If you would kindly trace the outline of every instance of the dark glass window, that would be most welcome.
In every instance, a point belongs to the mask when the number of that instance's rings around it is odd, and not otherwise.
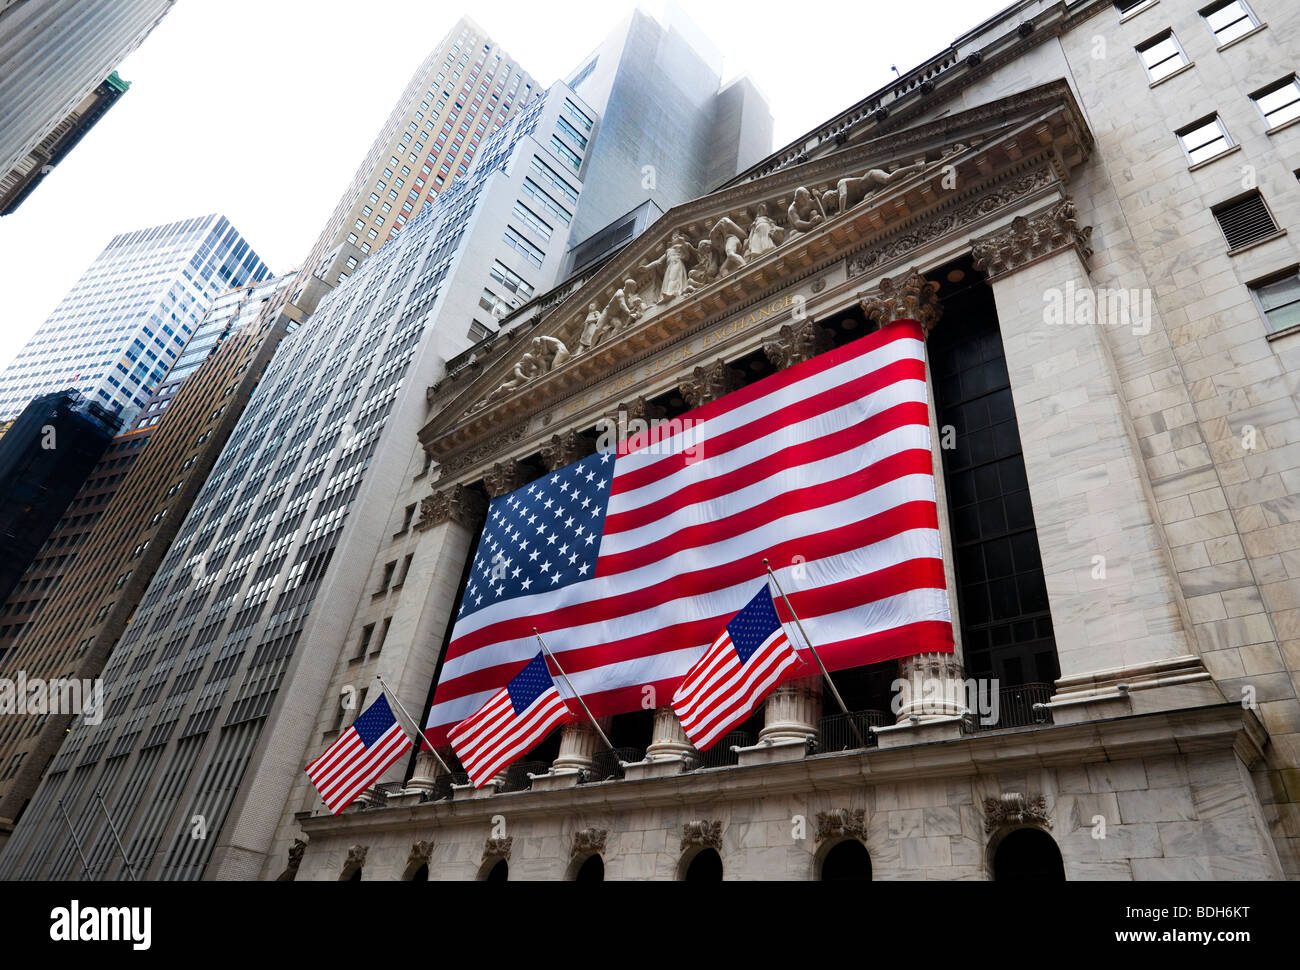
[[[952,536],[965,665],[969,677],[998,677],[1003,686],[1054,681],[1060,673],[1012,393],[990,288],[978,282],[945,298],[943,319],[927,341],[941,443],[947,426],[952,426],[952,444],[942,454]]]

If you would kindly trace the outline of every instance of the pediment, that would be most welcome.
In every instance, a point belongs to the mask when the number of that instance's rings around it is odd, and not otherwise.
[[[848,256],[891,234],[905,232],[917,217],[969,201],[1000,181],[1033,170],[1048,170],[1061,181],[1090,154],[1092,138],[1066,82],[1058,81],[870,140],[674,207],[586,280],[574,281],[554,294],[542,315],[498,339],[494,352],[450,374],[428,394],[435,413],[419,435],[427,451],[441,463],[483,444],[533,414],[618,371],[625,362],[676,339],[678,335],[749,304],[840,254]]]

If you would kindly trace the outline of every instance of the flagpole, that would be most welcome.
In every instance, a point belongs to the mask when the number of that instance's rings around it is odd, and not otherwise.
[[[609,739],[599,725],[580,695],[574,688],[558,660],[546,644],[537,628],[533,627],[536,638],[546,654],[555,664],[570,691],[578,701],[600,738],[617,757],[617,753]]]
[[[74,828],[69,817],[61,797],[57,804],[70,831],[77,852],[83,864],[83,868],[87,876],[91,876],[91,871]]]
[[[137,881],[130,861],[123,847],[118,833],[112,817],[107,808],[102,795],[102,789],[96,789],[95,796],[99,802],[102,810],[106,817],[111,832],[133,882]]]
[[[395,692],[390,688],[380,675],[376,673],[376,678],[384,689],[387,694],[391,696],[402,714],[413,724],[417,726],[416,732],[423,742],[427,741],[422,731],[418,727],[418,723],[407,711]],[[451,775],[452,771],[438,754],[435,747],[430,743],[430,750],[446,774]]]
[[[818,664],[825,680],[846,718],[856,738],[865,749],[867,744],[857,725],[853,720],[826,667],[812,642],[808,636],[798,616],[770,565],[769,560],[765,557],[763,562],[769,576],[772,580],[795,621],[797,627],[804,640]]]

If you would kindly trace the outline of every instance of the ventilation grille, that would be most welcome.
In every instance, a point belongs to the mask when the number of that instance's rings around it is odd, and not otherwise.
[[[1215,207],[1212,211],[1231,249],[1237,249],[1276,233],[1278,228],[1261,195],[1257,191],[1232,202]]]

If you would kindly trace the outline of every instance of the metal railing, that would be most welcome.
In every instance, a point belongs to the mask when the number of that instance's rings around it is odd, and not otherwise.
[[[611,750],[607,749],[599,750],[594,753],[592,768],[585,773],[583,780],[587,782],[599,782],[614,778],[619,779],[623,778],[623,770],[620,762],[632,763],[644,760],[645,754],[644,749],[635,747],[617,747]]]
[[[700,762],[696,767],[703,768],[715,768],[738,764],[738,754],[731,750],[733,746],[740,747],[752,746],[755,742],[754,736],[748,732],[736,730],[728,733],[714,745],[700,755]]]
[[[467,773],[461,771],[448,774],[444,773],[439,775],[434,782],[433,791],[421,795],[421,802],[429,802],[441,800],[452,797],[452,786],[469,784],[469,779]]]
[[[1050,709],[1043,707],[1050,699],[1055,689],[1051,683],[1027,683],[999,689],[996,713],[989,723],[983,723],[984,715],[974,710],[969,721],[971,732],[989,731],[1004,728],[1029,726],[1036,724],[1052,724],[1052,717]]]
[[[893,721],[884,712],[877,710],[863,710],[853,712],[828,715],[821,718],[819,722],[819,735],[816,749],[818,753],[827,753],[861,749],[861,745],[853,729],[854,724],[868,747],[875,747],[877,743],[876,735],[869,728],[883,726]]]
[[[501,791],[506,792],[524,791],[529,789],[531,785],[529,774],[542,774],[548,771],[551,763],[544,761],[525,761],[513,764],[506,770],[506,782]]]

